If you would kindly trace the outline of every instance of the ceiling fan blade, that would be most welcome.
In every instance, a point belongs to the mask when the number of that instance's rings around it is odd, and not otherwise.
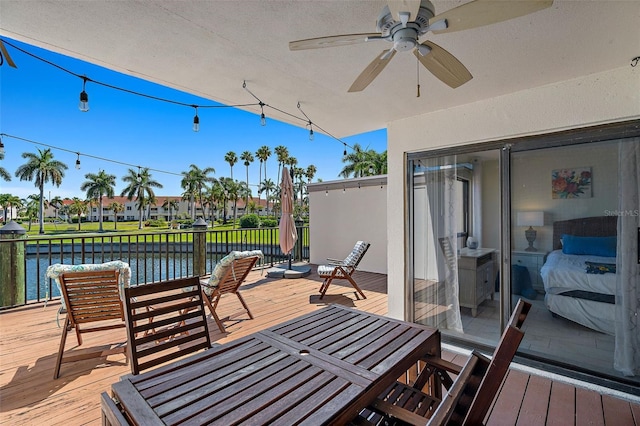
[[[429,48],[430,52],[423,56],[419,51],[419,48],[414,50],[415,55],[423,66],[429,70],[433,75],[452,88],[456,88],[460,86],[473,78],[471,74],[463,64],[451,54],[441,47],[430,41],[426,41],[421,45]]]
[[[415,21],[419,11],[421,0],[389,0],[387,1],[392,18],[397,21],[402,21],[402,20],[399,14],[401,12],[408,12],[409,16],[408,21]]]
[[[331,36],[315,38],[293,41],[289,43],[289,48],[291,51],[312,49],[348,45],[366,42],[368,38],[380,38],[380,33],[363,33],[361,34],[354,34]]]
[[[549,7],[553,4],[553,0],[526,0],[512,1],[490,0],[475,0],[447,11],[434,17],[429,20],[430,25],[440,21],[446,19],[448,25],[447,29],[435,30],[432,33],[437,34],[457,31],[469,29],[504,21],[529,14]]]
[[[358,92],[363,90],[375,79],[391,60],[395,54],[395,50],[387,49],[377,56],[363,71],[357,78],[347,92]]]

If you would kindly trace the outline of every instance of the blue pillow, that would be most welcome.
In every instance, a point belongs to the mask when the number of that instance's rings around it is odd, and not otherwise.
[[[603,237],[586,237],[564,234],[562,237],[562,251],[564,254],[585,255],[590,255],[606,257],[616,257],[617,236]]]

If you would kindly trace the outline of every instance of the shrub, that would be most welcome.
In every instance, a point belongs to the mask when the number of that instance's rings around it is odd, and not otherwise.
[[[258,215],[254,214],[249,214],[242,216],[240,219],[240,227],[243,228],[258,228],[260,223],[260,221]]]
[[[154,219],[152,220],[148,220],[146,226],[152,227],[156,227],[158,228],[163,227],[161,228],[167,227],[167,222],[163,219]]]
[[[261,227],[266,228],[270,228],[279,226],[277,220],[273,219],[263,219],[261,222]]]

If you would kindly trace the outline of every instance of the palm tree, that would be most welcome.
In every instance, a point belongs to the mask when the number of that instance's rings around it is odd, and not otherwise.
[[[57,196],[55,197],[49,201],[49,205],[54,208],[56,221],[57,220],[59,220],[59,216],[58,216],[60,208],[63,206],[63,199],[58,196]]]
[[[223,207],[223,224],[227,224],[227,203],[230,199],[229,193],[231,189],[236,183],[230,178],[225,177],[219,179],[216,186],[220,186],[219,192],[220,191],[222,197]]]
[[[6,181],[11,181],[11,177],[8,171],[2,167],[0,167],[0,178],[1,178]],[[4,158],[4,151],[0,152],[0,160],[3,160]]]
[[[244,165],[246,168],[246,181],[247,189],[249,186],[249,166],[254,160],[253,154],[249,151],[245,151],[241,154],[240,159],[244,161]],[[246,207],[248,203],[248,199],[249,197],[248,193],[246,193],[245,202],[245,210],[246,212]]]
[[[148,168],[141,169],[139,173],[130,168],[127,175],[122,178],[123,181],[129,185],[122,191],[121,196],[126,196],[129,201],[133,200],[134,196],[136,197],[138,210],[139,210],[139,229],[143,229],[142,218],[143,220],[143,208],[148,204],[146,200],[149,199],[155,199],[155,194],[152,188],[162,188],[163,186],[152,178]]]
[[[83,182],[80,188],[82,191],[86,191],[87,198],[92,199],[97,199],[99,208],[98,216],[99,218],[99,232],[104,232],[103,225],[103,195],[113,199],[114,194],[114,190],[116,183],[116,176],[111,174],[107,174],[104,170],[100,170],[97,174],[92,173],[88,173],[84,176],[88,181]]]
[[[300,197],[299,199],[301,208],[303,204],[305,184],[303,177],[304,179],[306,172],[304,168],[295,167],[291,167],[294,172],[294,176],[297,180],[297,184],[296,183],[294,179],[294,187],[297,185],[297,189],[298,189],[300,193]]]
[[[278,162],[278,166],[277,185],[280,185],[281,180],[280,179],[280,174],[282,166],[285,164],[289,156],[288,149],[284,146],[281,145],[276,147],[275,146],[274,150],[277,156]]]
[[[265,179],[267,175],[266,162],[271,154],[271,149],[265,145],[261,147],[256,151],[256,156],[260,162],[259,181],[257,182],[262,182],[262,169],[264,163],[264,168],[265,174],[264,172]],[[260,195],[261,191],[258,191],[258,204],[260,201]]]
[[[182,172],[183,178],[181,182],[181,187],[186,190],[183,194],[183,196],[188,194],[191,208],[192,219],[195,219],[195,207],[194,198],[197,194],[201,208],[203,205],[202,198],[203,190],[207,188],[207,183],[212,183],[215,179],[207,175],[211,173],[215,173],[215,169],[211,167],[201,169],[194,164],[190,164],[190,169],[186,172]]]
[[[307,167],[305,174],[308,180],[308,183],[311,183],[313,178],[315,175],[317,171],[317,169],[315,165],[312,164]]]
[[[231,172],[231,178],[233,181],[233,166],[237,163],[238,159],[236,154],[232,151],[230,151],[226,153],[224,158],[225,162],[229,163]]]
[[[39,207],[39,233],[44,235],[44,184],[50,181],[59,188],[64,176],[64,171],[68,168],[66,164],[53,159],[53,155],[50,148],[43,150],[38,149],[38,154],[30,153],[23,153],[22,157],[28,160],[16,170],[16,176],[22,181],[28,180],[29,181],[34,180],[35,186],[39,188],[39,194],[40,198]]]
[[[7,219],[7,215],[10,204],[10,198],[13,195],[9,194],[0,194],[0,205],[3,209],[4,215],[4,222],[6,223]]]
[[[77,197],[74,197],[71,204],[69,206],[69,214],[77,214],[78,224],[78,230],[81,230],[81,218],[83,214],[87,213],[88,209],[87,202]]]
[[[125,206],[121,203],[117,202],[113,202],[107,206],[108,210],[109,210],[113,211],[114,215],[114,230],[118,229],[117,228],[117,214],[124,211],[125,210]]]
[[[29,225],[28,230],[30,233],[33,219],[38,215],[39,198],[37,194],[32,194],[27,197],[27,199],[21,201],[20,205],[24,208],[23,215],[27,217]]]
[[[276,187],[275,183],[270,179],[265,179],[262,183],[259,188],[259,193],[264,192],[262,191],[266,192],[266,212],[268,216],[269,214],[269,205],[270,195],[269,197],[270,192],[274,191]]]
[[[172,210],[178,211],[179,209],[179,205],[178,201],[174,199],[166,198],[162,205],[163,209],[168,209],[169,211],[169,215],[168,219],[170,223],[173,219]]]

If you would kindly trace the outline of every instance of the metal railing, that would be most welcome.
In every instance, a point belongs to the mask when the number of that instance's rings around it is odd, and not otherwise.
[[[199,231],[195,230],[137,233],[92,234],[75,236],[29,237],[25,239],[0,239],[0,252],[11,244],[20,246],[19,255],[11,264],[8,259],[0,259],[0,268],[25,268],[21,273],[11,274],[11,279],[3,278],[8,274],[3,274],[0,278],[0,286],[14,286],[25,292],[10,306],[18,306],[60,298],[60,294],[55,282],[45,276],[47,267],[55,263],[72,264],[102,263],[115,260],[127,262],[131,268],[131,285],[155,282],[195,275],[197,268],[194,263],[198,247],[194,243],[194,234],[205,232],[206,238],[204,274],[210,274],[217,262],[231,251],[260,250],[264,253],[264,265],[268,266],[287,261],[289,256],[282,254],[279,244],[279,228],[259,228],[217,231],[213,230]],[[292,258],[297,261],[309,261],[309,226],[298,226],[299,238],[292,252]]]

